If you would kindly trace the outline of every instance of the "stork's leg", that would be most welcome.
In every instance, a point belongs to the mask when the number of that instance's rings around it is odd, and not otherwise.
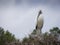
[[[41,31],[42,30],[38,29],[37,28],[36,33],[38,36],[41,35]]]

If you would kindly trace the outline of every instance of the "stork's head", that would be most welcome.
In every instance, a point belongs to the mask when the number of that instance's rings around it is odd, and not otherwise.
[[[37,19],[42,13],[41,9],[38,14]]]
[[[38,15],[42,14],[42,11],[40,10]]]

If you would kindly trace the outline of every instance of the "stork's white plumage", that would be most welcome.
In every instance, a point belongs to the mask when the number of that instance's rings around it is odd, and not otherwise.
[[[43,17],[44,16],[40,15],[37,20],[37,28],[42,29],[43,25]]]
[[[41,30],[43,26],[43,20],[44,22],[43,17],[41,14],[42,14],[41,10],[40,10],[38,15],[37,18],[37,22],[36,27],[37,35],[40,35],[41,34]]]

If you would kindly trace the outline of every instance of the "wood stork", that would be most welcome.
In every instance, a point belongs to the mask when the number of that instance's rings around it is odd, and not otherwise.
[[[43,26],[43,22],[44,24],[43,20],[44,22],[43,17],[42,14],[41,16],[42,12],[41,9],[38,14],[37,19],[36,30],[37,35],[40,35],[41,34],[41,30]]]

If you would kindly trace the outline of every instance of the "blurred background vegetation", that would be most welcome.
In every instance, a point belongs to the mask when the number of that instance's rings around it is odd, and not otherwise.
[[[37,38],[33,38],[30,36],[31,34],[35,34],[35,30],[32,30],[34,31],[28,36],[30,37],[24,37],[22,41],[18,40],[15,36],[16,35],[14,35],[7,30],[8,31],[4,31],[4,30],[1,26],[0,29],[0,45],[60,45],[60,29],[57,27],[53,27],[52,30],[51,28],[49,32],[42,33],[42,37],[43,36],[42,40],[40,40]]]

